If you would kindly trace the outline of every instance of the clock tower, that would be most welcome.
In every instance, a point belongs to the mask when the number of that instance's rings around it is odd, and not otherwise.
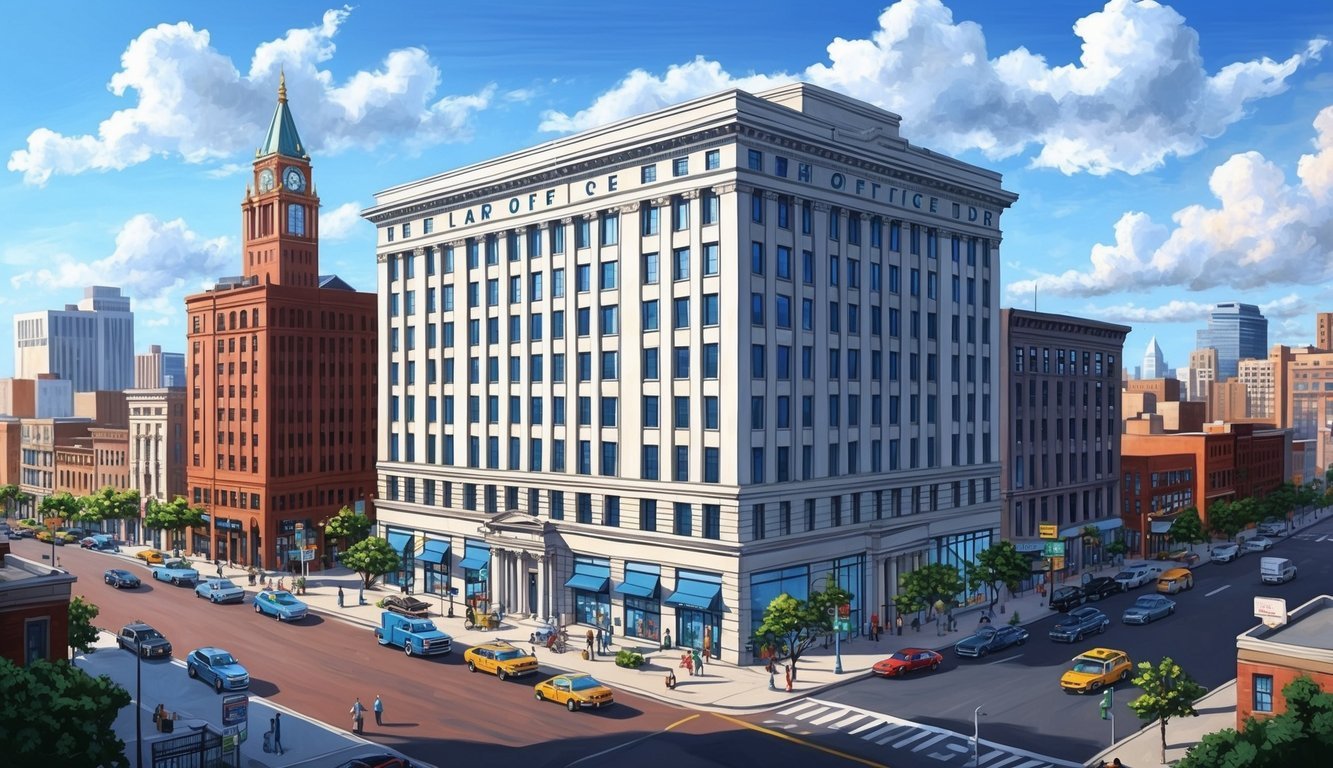
[[[263,284],[310,288],[318,287],[318,217],[319,201],[314,191],[309,157],[301,141],[288,105],[284,74],[280,80],[277,106],[263,145],[257,150],[253,166],[254,179],[242,204],[243,226],[244,276]]]

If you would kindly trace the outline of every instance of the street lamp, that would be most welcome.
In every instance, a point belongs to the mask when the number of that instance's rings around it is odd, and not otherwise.
[[[843,667],[840,652],[840,631],[838,627],[839,616],[838,613],[838,606],[831,605],[826,609],[833,620],[833,629],[835,658],[834,673],[838,675],[843,674]],[[814,585],[820,583],[827,584],[832,574],[825,574],[812,580],[811,585],[811,591],[815,592]]]
[[[136,768],[143,768],[142,735],[142,721],[141,673],[142,651],[136,646],[136,693],[135,697],[136,711]]]
[[[979,765],[979,716],[986,713],[981,712],[982,705],[978,705],[974,711],[974,734],[973,738],[974,754],[974,765]]]

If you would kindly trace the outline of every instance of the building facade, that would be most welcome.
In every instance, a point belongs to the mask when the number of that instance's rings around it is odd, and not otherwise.
[[[1333,312],[1321,312],[1316,314],[1316,347],[1322,351],[1333,351]]]
[[[32,379],[10,378],[0,379],[0,414],[24,418],[49,418],[68,417],[74,415],[74,391],[71,381],[56,378],[53,374],[40,374]]]
[[[1262,719],[1280,714],[1288,709],[1281,690],[1300,676],[1310,677],[1326,693],[1333,689],[1333,596],[1321,595],[1287,612],[1279,619],[1277,626],[1259,625],[1237,636],[1236,720],[1238,729],[1243,729],[1250,718]]]
[[[439,592],[452,584],[473,603],[501,603],[510,611],[583,623],[610,622],[617,632],[655,642],[662,634],[735,662],[754,658],[745,648],[767,604],[782,591],[801,597],[836,582],[854,594],[851,624],[858,633],[873,612],[887,622],[899,575],[932,560],[963,565],[994,540],[998,523],[998,436],[992,427],[997,358],[1000,214],[1014,200],[997,175],[912,146],[898,134],[898,116],[815,87],[799,84],[758,94],[726,91],[480,164],[384,190],[365,215],[379,231],[380,355],[379,529],[404,556],[404,569],[389,579],[416,591]]]
[[[8,538],[0,533],[0,656],[19,666],[27,666],[38,660],[52,661],[68,659],[69,606],[76,577],[66,571],[13,555]]]
[[[159,345],[151,345],[149,352],[135,356],[135,372],[134,387],[138,389],[151,389],[181,387],[185,387],[185,354],[179,353],[163,352]]]
[[[1275,394],[1275,362],[1266,358],[1241,360],[1238,364],[1238,378],[1245,384],[1247,416],[1256,419],[1273,419],[1276,425],[1276,410],[1274,406]]]
[[[373,497],[376,411],[376,295],[357,292],[336,276],[319,274],[318,202],[309,160],[288,106],[284,81],[269,131],[253,163],[253,180],[242,203],[243,275],[222,280],[211,290],[187,297],[189,359],[188,416],[190,443],[186,482],[191,503],[206,509],[209,526],[192,530],[190,542],[194,552],[264,568],[297,569],[307,559],[318,569],[318,522]]]
[[[1007,362],[1001,367],[1000,414],[1002,537],[1013,542],[1020,551],[1036,553],[1044,549],[1038,526],[1055,523],[1066,546],[1066,556],[1048,569],[1055,572],[1085,567],[1101,551],[1081,536],[1086,526],[1096,526],[1107,543],[1117,537],[1121,522],[1119,511],[1121,360],[1129,327],[1073,317],[1011,309],[1001,310],[1001,348],[1007,351]]]
[[[31,498],[19,510],[29,517],[40,503],[55,491],[56,481],[56,451],[58,447],[72,445],[77,438],[87,438],[93,424],[89,419],[71,417],[47,419],[22,419],[20,429],[20,490]]]
[[[1237,376],[1239,360],[1264,358],[1267,352],[1268,322],[1257,306],[1236,302],[1216,304],[1211,311],[1207,328],[1197,331],[1196,349],[1211,348],[1217,350],[1217,364],[1215,380],[1220,381]]]
[[[134,321],[129,298],[121,295],[120,288],[92,286],[85,289],[84,298],[76,305],[68,305],[62,310],[45,310],[14,315],[15,361],[15,378],[30,378],[49,373],[71,381],[75,392],[98,390],[123,390],[134,386]]]
[[[129,410],[128,467],[128,488],[140,492],[141,508],[150,500],[170,501],[187,495],[186,474],[186,426],[186,392],[184,388],[130,389],[126,393]],[[141,536],[152,535],[152,544],[165,549],[167,533],[163,531],[144,531],[140,520],[127,521],[126,541],[139,541]]]
[[[1184,384],[1188,389],[1188,394],[1184,399],[1192,401],[1209,402],[1213,383],[1217,381],[1218,354],[1216,349],[1210,347],[1193,350],[1190,355],[1189,375]]]

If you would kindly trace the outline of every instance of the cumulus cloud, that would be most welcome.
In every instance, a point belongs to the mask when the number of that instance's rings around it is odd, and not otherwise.
[[[1333,248],[1333,106],[1322,109],[1315,121],[1315,152],[1299,159],[1296,184],[1288,182],[1281,168],[1257,152],[1238,153],[1213,170],[1208,184],[1218,206],[1189,205],[1174,212],[1171,225],[1155,222],[1146,212],[1127,212],[1115,223],[1113,243],[1094,245],[1088,268],[1016,281],[1007,287],[1012,296],[1027,296],[1035,290],[1065,296],[1089,296],[1175,285],[1196,291],[1225,286],[1235,289],[1252,289],[1276,285],[1317,285],[1333,276],[1333,262],[1326,257]]]
[[[1215,305],[1211,303],[1181,300],[1171,300],[1163,305],[1143,306],[1132,303],[1101,308],[1087,314],[1113,322],[1132,323],[1196,323],[1206,321]],[[1271,321],[1307,317],[1312,309],[1306,299],[1296,294],[1290,294],[1259,305],[1261,313]]]
[[[326,66],[337,52],[333,39],[351,10],[328,10],[317,26],[287,31],[282,37],[257,45],[246,72],[212,46],[210,33],[185,22],[159,25],[143,32],[128,45],[107,87],[117,97],[136,98],[136,102],[102,120],[95,134],[67,135],[43,126],[30,133],[25,148],[11,152],[8,169],[22,174],[26,184],[44,185],[52,175],[123,169],[157,156],[177,156],[192,164],[220,160],[254,149],[271,119],[280,71],[285,69],[290,100],[303,138],[310,141],[310,152],[335,152],[351,147],[372,148],[393,141],[417,148],[468,137],[470,117],[490,104],[493,87],[468,95],[437,97],[442,73],[421,48],[396,49],[385,55],[377,70],[356,72],[339,83]]]
[[[124,293],[134,299],[136,311],[146,310],[160,314],[174,314],[184,291],[197,289],[207,279],[223,273],[236,264],[229,237],[206,238],[192,231],[183,220],[162,221],[150,214],[138,214],[125,222],[115,237],[115,250],[106,257],[88,262],[79,261],[68,255],[59,256],[48,266],[16,274],[9,279],[14,291],[35,290],[64,291],[76,286],[113,285],[121,287]]]
[[[1249,102],[1283,92],[1292,73],[1319,56],[1327,41],[1313,39],[1304,50],[1279,61],[1267,58],[1229,63],[1210,75],[1203,65],[1197,34],[1176,11],[1151,0],[1109,0],[1103,9],[1078,20],[1072,29],[1083,45],[1079,61],[1055,66],[1022,47],[991,57],[980,25],[956,21],[940,0],[901,0],[884,10],[868,38],[836,38],[827,46],[828,62],[809,65],[803,72],[732,76],[717,62],[699,58],[671,67],[661,76],[637,69],[574,115],[551,110],[543,115],[541,130],[559,132],[581,130],[727,88],[755,90],[801,78],[900,113],[907,138],[947,152],[978,150],[994,160],[1034,150],[1033,164],[1069,173],[1141,173],[1162,165],[1169,157],[1190,155],[1242,117]]]
[[[349,202],[341,205],[329,211],[321,211],[319,219],[319,232],[321,240],[342,240],[353,234],[359,224],[366,224],[360,214],[362,207],[358,202]]]

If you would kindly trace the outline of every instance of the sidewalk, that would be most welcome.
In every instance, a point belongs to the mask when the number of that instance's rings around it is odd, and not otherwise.
[[[1109,764],[1112,759],[1118,758],[1126,768],[1164,768],[1183,758],[1189,749],[1200,741],[1205,735],[1228,728],[1234,728],[1236,724],[1235,679],[1213,690],[1194,704],[1198,716],[1185,718],[1173,718],[1166,724],[1167,763],[1161,762],[1161,735],[1157,721],[1143,727],[1137,719],[1128,727],[1139,729],[1096,756],[1086,764],[1097,767],[1103,760]]]

